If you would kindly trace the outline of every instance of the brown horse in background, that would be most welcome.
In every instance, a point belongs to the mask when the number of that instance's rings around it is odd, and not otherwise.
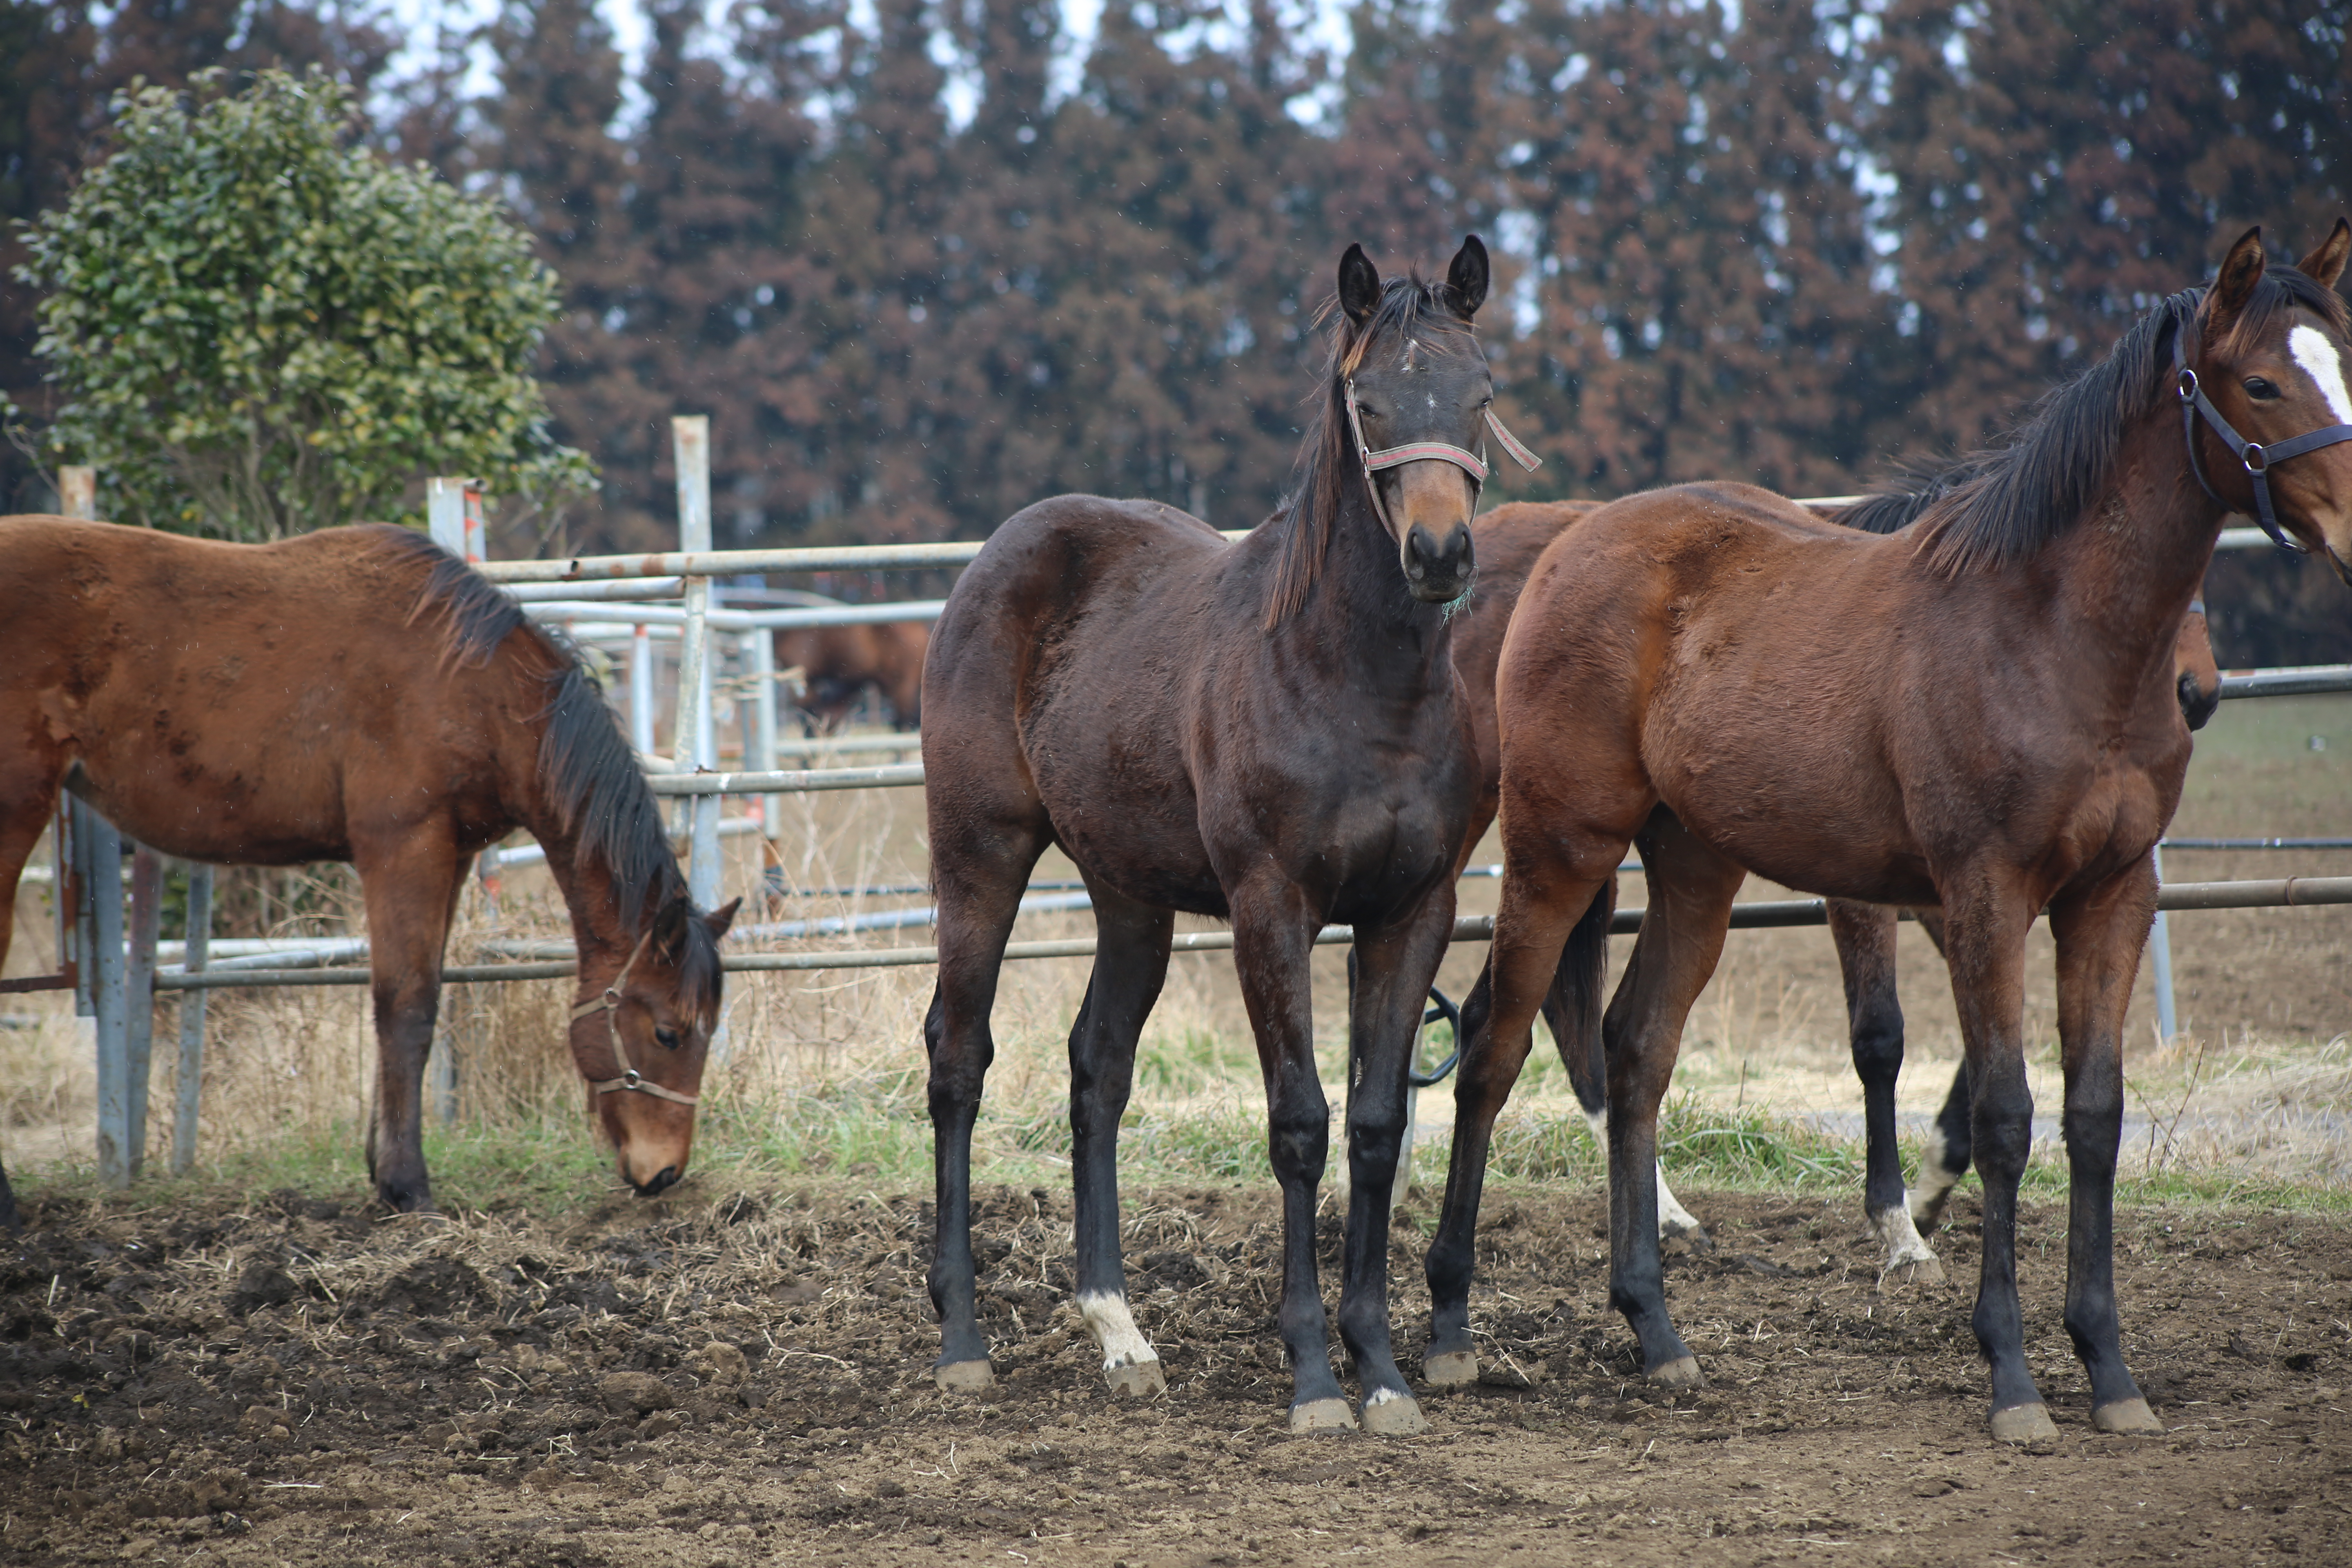
[[[1852,1056],[1865,1095],[1866,1212],[1886,1252],[1884,1268],[1891,1275],[1941,1279],[1941,1267],[1919,1233],[1938,1218],[1946,1198],[1969,1163],[1968,1068],[1961,1063],[1922,1163],[1919,1188],[1906,1194],[1895,1138],[1894,1093],[1904,1054],[1903,1017],[1895,983],[1895,910],[1832,900],[1827,911],[1848,1002]],[[1482,784],[1463,854],[1465,866],[1495,816],[1499,796],[1501,761],[1494,684],[1506,629],[1528,574],[1551,542],[1601,501],[1510,502],[1481,517],[1472,527],[1480,568],[1477,592],[1455,631],[1455,661],[1471,710]],[[1588,1033],[1583,1053],[1567,1052],[1578,975],[1564,963],[1541,1006],[1588,1123],[1605,1151],[1607,1137],[1606,1073],[1599,1033]],[[2193,601],[2176,638],[2174,665],[2178,700],[2190,730],[2200,729],[2218,706],[2220,683],[2201,600]],[[1846,507],[1812,509],[1842,525],[1885,533],[1908,524],[1941,489],[1922,486]],[[1657,1178],[1659,1235],[1706,1240],[1701,1224],[1673,1195],[1661,1167]],[[1940,916],[1924,910],[1918,918],[1940,952],[1944,937]]]
[[[888,622],[877,624],[781,629],[773,635],[775,668],[802,670],[804,690],[796,702],[810,735],[835,733],[847,721],[868,688],[877,690],[887,707],[892,726],[902,732],[919,728],[923,668],[929,640],[929,627],[919,622]]]
[[[569,1040],[625,1179],[647,1194],[677,1181],[690,1155],[696,1096],[721,994],[718,944],[735,910],[695,913],[656,805],[612,712],[568,647],[527,621],[516,603],[418,533],[383,525],[332,530],[265,545],[231,544],[54,516],[0,518],[0,733],[13,738],[0,752],[0,952],[6,952],[16,882],[63,787],[71,788],[126,835],[171,856],[219,864],[352,863],[364,889],[379,1055],[367,1152],[378,1198],[398,1211],[431,1205],[422,1145],[421,1079],[436,1015],[445,942],[472,857],[519,826],[538,837],[570,911],[580,957],[580,994]]]
[[[1438,285],[1381,278],[1358,247],[1341,258],[1334,358],[1293,495],[1240,542],[1160,503],[1066,495],[1024,509],[996,530],[949,596],[926,668],[924,756],[939,934],[939,986],[926,1025],[937,1162],[937,1251],[929,1279],[944,1341],[934,1375],[948,1388],[984,1387],[992,1380],[970,1237],[970,1160],[1002,954],[1032,867],[1050,844],[1076,861],[1092,899],[1099,945],[1070,1043],[1077,1299],[1114,1389],[1143,1394],[1165,1385],[1156,1352],[1133,1323],[1123,1282],[1115,1154],[1139,1033],[1164,980],[1176,910],[1226,919],[1268,1095],[1270,1160],[1284,1198],[1281,1333],[1292,1365],[1294,1431],[1356,1425],[1329,1360],[1316,1254],[1317,1193],[1330,1125],[1314,1055],[1308,964],[1318,929],[1336,921],[1355,927],[1346,1120],[1350,1175],[1339,1324],[1363,1388],[1365,1426],[1397,1433],[1426,1426],[1393,1358],[1387,1307],[1388,1202],[1402,1133],[1409,1057],[1431,982],[1451,936],[1455,867],[1475,784],[1471,743],[1451,657],[1451,609],[1470,589],[1476,477],[1473,454],[1494,389],[1470,320],[1487,292],[1487,256],[1473,237]]]
[[[1665,1310],[1656,1230],[1655,1123],[1688,1009],[1713,970],[1745,874],[1861,903],[1940,908],[1969,1069],[1973,1150],[1984,1187],[1982,1268],[1973,1326],[1991,1369],[1994,1436],[2026,1441],[2055,1431],[2026,1363],[2015,1269],[2016,1193],[2032,1136],[2021,1015],[2024,936],[2046,909],[2056,938],[2071,1203],[2065,1325],[2091,1379],[2095,1425],[2116,1433],[2161,1430],[2124,1363],[2112,1274],[2112,1199],[2122,1113],[2121,1025],[2158,890],[2149,853],[2177,805],[2190,748],[2172,673],[2177,633],[2230,510],[2283,528],[2352,578],[2352,412],[2343,376],[2352,321],[2333,287],[2352,250],[2352,226],[2341,222],[2297,269],[2268,268],[2256,230],[2233,246],[2211,289],[2169,299],[1899,535],[1843,530],[1771,493],[1737,483],[1675,487],[1609,504],[1566,531],[1538,562],[1507,631],[1497,676],[1506,871],[1486,1006],[1464,1009],[1465,1049],[1444,1214],[1427,1264],[1434,1316],[1424,1371],[1441,1386],[1475,1378],[1467,1306],[1475,1215],[1493,1122],[1529,1048],[1532,1021],[1567,953],[1580,976],[1571,1050],[1601,1030],[1609,1077],[1612,1302],[1630,1321],[1653,1383],[1690,1387],[1704,1379]],[[1615,868],[1639,844],[1651,892],[1622,1002],[1600,1017],[1597,998]]]

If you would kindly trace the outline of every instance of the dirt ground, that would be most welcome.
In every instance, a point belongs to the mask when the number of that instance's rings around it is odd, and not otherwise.
[[[987,1188],[980,1229],[983,1300],[1002,1383],[984,1403],[936,1393],[926,1373],[937,1342],[922,1283],[927,1205],[831,1187],[649,1203],[618,1199],[589,1216],[549,1222],[517,1214],[383,1219],[332,1196],[285,1192],[243,1207],[99,1208],[66,1196],[36,1202],[27,1236],[0,1253],[0,1560],[370,1563],[1312,1563],[1345,1557],[1438,1563],[2033,1562],[2352,1562],[2352,1225],[2343,1217],[2242,1210],[2133,1210],[2121,1222],[2118,1268],[2129,1353],[2169,1434],[2144,1440],[2097,1436],[2059,1321],[2063,1213],[2029,1209],[2021,1236],[2032,1356],[2063,1436],[2042,1451],[2000,1450],[1984,1434],[1985,1387],[1959,1288],[1879,1291],[1852,1202],[1692,1193],[1717,1245],[1671,1258],[1669,1292],[1711,1386],[1673,1401],[1645,1397],[1622,1323],[1606,1310],[1599,1195],[1504,1189],[1489,1199],[1475,1307],[1488,1384],[1427,1403],[1433,1430],[1416,1440],[1290,1436],[1274,1315],[1276,1211],[1271,1190],[1229,1187],[1143,1194],[1131,1207],[1128,1256],[1139,1321],[1167,1358],[1170,1389],[1140,1406],[1106,1394],[1068,1299],[1068,1204],[1064,1193]],[[1394,1248],[1402,1352],[1416,1353],[1426,1304],[1418,1268],[1431,1199],[1417,1194]],[[1976,1212],[1964,1195],[1937,1243],[1956,1279],[1974,1280]],[[1326,1208],[1325,1279],[1336,1265],[1338,1221]]]

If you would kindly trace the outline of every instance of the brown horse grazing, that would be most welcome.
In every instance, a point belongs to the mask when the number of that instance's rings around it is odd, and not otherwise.
[[[0,732],[14,738],[0,754],[0,952],[6,951],[15,886],[63,784],[129,836],[170,855],[226,865],[350,861],[363,883],[380,1058],[367,1151],[378,1197],[400,1211],[431,1205],[421,1141],[420,1079],[434,1028],[446,938],[472,856],[519,826],[539,837],[571,913],[580,956],[580,997],[569,1039],[625,1180],[647,1194],[677,1181],[691,1152],[695,1100],[721,992],[717,944],[735,909],[695,914],[651,795],[613,714],[568,647],[528,622],[513,601],[418,533],[383,525],[331,530],[267,545],[230,544],[51,516],[0,518]]]
[[[1356,1424],[1329,1363],[1315,1252],[1316,1190],[1326,1163],[1328,1119],[1313,1053],[1307,964],[1318,927],[1339,921],[1355,927],[1347,1120],[1351,1180],[1339,1323],[1363,1388],[1365,1426],[1402,1433],[1426,1425],[1392,1357],[1387,1307],[1388,1204],[1402,1135],[1410,1047],[1454,915],[1454,870],[1475,781],[1451,651],[1450,606],[1470,590],[1478,462],[1470,453],[1493,395],[1487,363],[1469,324],[1488,287],[1487,254],[1472,237],[1440,285],[1380,277],[1358,247],[1340,260],[1333,366],[1291,499],[1238,542],[1165,505],[1066,495],[1024,510],[997,529],[950,595],[926,668],[924,755],[941,963],[926,1028],[936,1141],[938,1237],[929,1289],[943,1323],[942,1386],[983,1387],[992,1379],[975,1311],[968,1171],[1001,955],[1031,868],[1050,843],[1076,861],[1093,900],[1099,949],[1070,1043],[1078,1300],[1114,1389],[1144,1393],[1165,1385],[1155,1351],[1132,1323],[1123,1281],[1114,1152],[1139,1034],[1164,980],[1175,910],[1228,919],[1268,1096],[1271,1162],[1284,1197],[1282,1332],[1293,1368],[1295,1431]]]
[[[1609,1074],[1612,1303],[1628,1318],[1654,1383],[1687,1387],[1703,1378],[1665,1311],[1655,1223],[1655,1122],[1686,1013],[1718,958],[1735,894],[1749,869],[1789,886],[1866,903],[1940,907],[1971,1079],[1973,1151],[1984,1185],[1982,1269],[1973,1326],[1991,1368],[1993,1435],[2028,1440],[2055,1430],[2027,1368],[2015,1275],[2016,1193],[2031,1137],[2021,1012],[2024,936],[2047,908],[2057,943],[2071,1206],[2065,1325],[2090,1374],[2095,1426],[2117,1433],[2159,1430],[2123,1359],[2112,1272],[2112,1196],[2122,1112],[2120,1025],[2157,894],[2150,852],[2178,801],[2190,745],[2171,679],[2177,632],[2228,511],[2251,510],[2352,574],[2352,403],[2343,387],[2352,320],[2332,287],[2352,251],[2352,226],[2341,222],[2296,270],[2267,268],[2257,230],[2233,246],[2212,288],[2167,300],[1905,534],[1876,536],[1838,527],[1769,492],[1737,484],[1681,486],[1612,502],[1563,534],[1538,563],[1507,636],[1497,679],[1506,875],[1493,944],[1491,1006],[1464,1013],[1465,1050],[1444,1215],[1427,1262],[1434,1321],[1424,1370],[1441,1386],[1475,1377],[1467,1305],[1475,1214],[1493,1122],[1530,1047],[1530,1026],[1570,943],[1578,973],[1596,973],[1605,948],[1607,889],[1628,844],[1640,845],[1651,895],[1624,1000],[1604,1022],[1583,987],[1573,1049],[1601,1029]]]
[[[832,734],[843,727],[869,686],[878,691],[889,709],[894,728],[911,732],[919,726],[921,685],[930,630],[919,621],[784,629],[774,633],[774,658],[777,669],[802,669],[806,689],[798,702],[810,734]]]
[[[1903,1058],[1903,1021],[1895,983],[1895,910],[1830,900],[1829,924],[1837,949],[1849,1008],[1851,1053],[1865,1094],[1866,1212],[1887,1253],[1884,1270],[1892,1277],[1941,1279],[1941,1265],[1918,1232],[1939,1217],[1945,1198],[1969,1163],[1967,1068],[1961,1064],[1922,1165],[1920,1188],[1906,1196],[1895,1132],[1894,1090]],[[1505,633],[1528,574],[1554,539],[1602,503],[1590,501],[1508,503],[1479,518],[1473,528],[1480,575],[1472,610],[1458,620],[1454,653],[1472,715],[1482,784],[1463,852],[1465,864],[1494,818],[1499,799],[1501,761],[1494,686]],[[1605,1151],[1607,1140],[1606,1072],[1598,1033],[1587,1033],[1582,1053],[1567,1052],[1578,974],[1564,962],[1540,1007],[1589,1125]],[[2202,727],[2218,705],[2220,679],[2200,599],[2184,617],[2175,645],[2176,689],[2184,718],[2193,731]],[[1847,509],[1813,509],[1832,521],[1874,532],[1890,532],[1911,522],[1941,489],[1922,488],[1870,499]],[[1706,1240],[1701,1223],[1673,1195],[1661,1167],[1656,1177],[1659,1235]],[[1921,910],[1923,925],[1942,952],[1941,918]]]

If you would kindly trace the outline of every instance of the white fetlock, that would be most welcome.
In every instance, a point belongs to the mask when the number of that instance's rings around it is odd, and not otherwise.
[[[1106,1383],[1113,1392],[1136,1396],[1147,1396],[1165,1389],[1165,1375],[1155,1349],[1135,1325],[1124,1294],[1093,1293],[1080,1295],[1077,1300],[1083,1318],[1103,1355],[1103,1367]]]
[[[1906,1192],[1906,1211],[1917,1231],[1931,1232],[1938,1223],[1951,1192],[1959,1180],[1962,1173],[1951,1170],[1946,1164],[1946,1142],[1940,1129],[1931,1129],[1922,1158],[1917,1184]]]
[[[1942,1283],[1946,1277],[1938,1258],[1919,1235],[1907,1206],[1898,1206],[1872,1215],[1872,1224],[1886,1259],[1881,1273],[1881,1283]]]
[[[1685,1237],[1695,1243],[1706,1243],[1708,1239],[1700,1222],[1683,1206],[1668,1187],[1661,1164],[1657,1167],[1658,1224],[1661,1239]]]

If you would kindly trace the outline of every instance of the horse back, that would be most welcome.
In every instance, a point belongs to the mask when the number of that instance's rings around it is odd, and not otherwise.
[[[405,802],[441,794],[452,746],[474,759],[472,816],[499,816],[497,760],[530,766],[518,730],[531,720],[505,676],[457,653],[439,625],[416,614],[436,554],[396,545],[405,533],[383,527],[331,530],[264,545],[235,544],[58,517],[0,518],[0,700],[34,731],[39,764],[53,775],[78,763],[81,787],[101,812],[139,840],[189,858],[276,863],[350,857],[355,816],[400,816]]]

